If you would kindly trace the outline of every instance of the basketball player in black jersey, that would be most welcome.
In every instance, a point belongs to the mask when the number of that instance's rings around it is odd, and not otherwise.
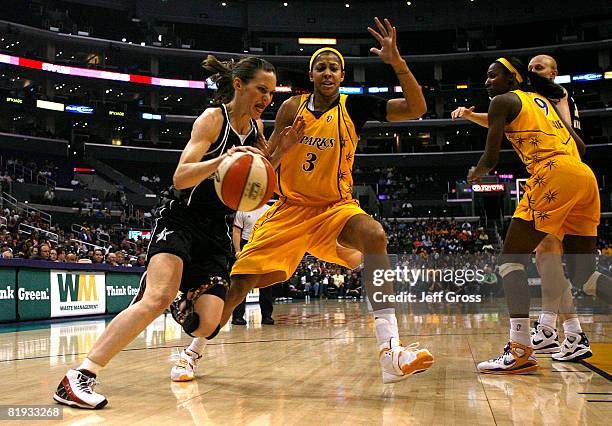
[[[189,141],[182,153],[167,200],[158,213],[148,250],[146,284],[142,298],[115,317],[102,334],[81,365],[69,371],[60,383],[54,396],[55,401],[71,406],[92,409],[103,408],[107,403],[106,398],[93,390],[98,372],[119,352],[170,306],[180,289],[190,299],[180,301],[181,307],[190,306],[189,318],[196,320],[188,324],[184,321],[183,328],[194,336],[212,339],[217,333],[229,281],[227,266],[231,251],[231,241],[225,221],[225,215],[231,212],[217,197],[211,177],[224,159],[237,152],[246,151],[261,152],[252,146],[259,141],[265,145],[261,115],[271,101],[276,85],[275,68],[265,60],[250,57],[234,62],[221,63],[211,55],[203,63],[204,68],[217,73],[213,77],[217,85],[217,106],[206,109],[195,121]],[[284,129],[282,138],[291,146],[302,138],[303,124],[297,119],[295,126]]]

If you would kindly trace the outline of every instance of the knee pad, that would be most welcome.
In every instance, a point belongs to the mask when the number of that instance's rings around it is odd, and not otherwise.
[[[525,271],[525,268],[523,264],[519,263],[505,263],[499,266],[499,273],[502,278],[503,278],[512,272],[517,271]]]
[[[596,271],[592,273],[592,274],[584,284],[582,288],[584,292],[588,295],[592,296],[596,296],[597,282],[598,279],[602,274]],[[577,283],[579,285],[583,283]]]
[[[183,329],[187,334],[194,338],[192,334],[199,326],[199,315],[194,309],[194,300],[187,297],[187,293],[183,293],[181,292],[169,307],[173,318]]]
[[[195,310],[195,304],[199,297],[204,294],[210,289],[216,286],[223,286],[225,291],[229,285],[226,279],[218,276],[210,277],[208,283],[202,285],[196,289],[187,293],[181,292],[173,302],[170,307],[171,313],[175,321],[181,325],[183,329],[189,336],[194,337],[192,333],[199,328],[200,318],[198,314]],[[218,329],[211,335],[211,339],[218,333]],[[214,294],[220,297],[215,292]]]
[[[211,340],[215,337],[217,336],[220,331],[221,327],[219,324],[210,336],[206,337],[207,340]]]

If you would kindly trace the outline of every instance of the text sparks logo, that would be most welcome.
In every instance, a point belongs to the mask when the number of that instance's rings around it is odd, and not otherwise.
[[[58,287],[60,299],[61,302],[67,302],[69,297],[71,301],[97,301],[98,297],[94,275],[68,274],[58,274]]]
[[[104,273],[73,271],[51,271],[51,310],[52,316],[65,316],[98,313],[105,313],[106,305],[105,278]]]

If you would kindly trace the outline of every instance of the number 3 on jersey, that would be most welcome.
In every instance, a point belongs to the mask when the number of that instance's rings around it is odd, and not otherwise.
[[[304,171],[309,173],[313,171],[315,164],[314,164],[317,160],[318,159],[316,154],[314,153],[307,153],[307,158],[305,162],[302,167]]]

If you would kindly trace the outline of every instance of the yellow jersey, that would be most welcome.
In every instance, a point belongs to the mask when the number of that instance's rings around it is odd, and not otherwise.
[[[351,199],[353,186],[352,171],[358,138],[354,124],[346,109],[347,95],[341,94],[337,103],[324,113],[314,112],[310,93],[300,96],[296,117],[301,115],[305,121],[305,130],[303,139],[282,158],[280,166],[277,170],[278,192],[291,203],[305,205],[319,205],[332,204],[342,200]]]
[[[559,155],[568,155],[580,159],[576,143],[549,100],[537,93],[515,90],[511,92],[520,98],[522,104],[520,112],[512,122],[505,125],[504,131],[507,138],[512,144],[514,149],[526,167],[528,172],[532,175],[539,167],[548,165],[553,157]]]

